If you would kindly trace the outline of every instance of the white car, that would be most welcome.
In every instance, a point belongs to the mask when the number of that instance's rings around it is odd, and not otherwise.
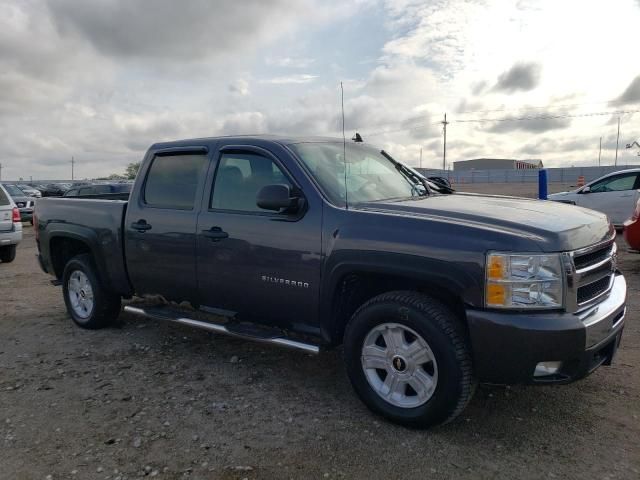
[[[640,169],[630,169],[611,173],[595,180],[571,192],[562,192],[549,195],[547,199],[561,202],[573,204],[605,213],[616,227],[621,227],[625,221],[630,215],[640,197]]]
[[[20,213],[16,205],[2,185],[0,185],[0,262],[5,263],[12,262],[15,258],[17,245],[22,239],[22,225]]]

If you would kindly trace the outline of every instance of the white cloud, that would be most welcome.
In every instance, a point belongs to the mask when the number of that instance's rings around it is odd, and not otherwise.
[[[271,84],[277,85],[290,84],[303,84],[311,82],[318,78],[318,75],[304,74],[293,74],[295,75],[280,76],[262,80],[261,82]]]
[[[249,84],[247,80],[241,79],[237,79],[228,86],[229,91],[233,94],[240,96],[245,96],[249,95]]]
[[[150,144],[160,140],[234,133],[341,134],[340,80],[345,86],[345,116],[349,136],[357,128],[365,138],[416,166],[422,147],[424,165],[439,166],[442,153],[441,116],[448,111],[448,157],[453,160],[475,156],[521,156],[534,151],[549,165],[575,163],[592,157],[600,135],[606,138],[602,162],[613,158],[611,142],[618,124],[607,116],[484,123],[461,123],[457,120],[563,114],[582,114],[636,104],[638,68],[629,51],[636,44],[640,13],[636,0],[622,0],[603,9],[597,2],[539,0],[535,1],[461,0],[307,0],[191,1],[179,6],[170,0],[97,0],[87,3],[65,0],[0,0],[0,162],[7,177],[64,177],[70,172],[70,156],[75,156],[79,176],[104,175],[122,170],[127,163],[139,159]],[[639,114],[622,116],[621,145],[640,138]],[[638,161],[634,151],[620,149],[620,162]]]

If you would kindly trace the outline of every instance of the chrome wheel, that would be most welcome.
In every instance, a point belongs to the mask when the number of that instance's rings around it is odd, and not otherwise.
[[[94,305],[94,298],[92,286],[86,274],[80,270],[76,270],[71,273],[68,282],[68,290],[69,300],[74,313],[79,317],[83,319],[86,319],[90,317],[93,311]]]
[[[405,408],[414,408],[424,404],[431,398],[436,389],[438,376],[437,366],[434,354],[428,344],[418,333],[404,325],[393,323],[384,323],[373,328],[365,338],[362,349],[361,362],[368,383],[377,394],[386,401],[395,406]]]

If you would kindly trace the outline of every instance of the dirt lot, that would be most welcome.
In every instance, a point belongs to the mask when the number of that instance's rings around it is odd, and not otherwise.
[[[95,332],[76,329],[66,315],[59,287],[54,287],[36,265],[34,236],[27,226],[15,263],[0,265],[0,479],[117,479],[151,477],[166,479],[349,478],[457,478],[519,478],[640,479],[640,255],[625,253],[622,243],[621,266],[630,284],[630,303],[623,345],[613,367],[600,369],[587,379],[569,386],[500,388],[481,386],[467,410],[452,424],[429,431],[414,431],[389,424],[369,412],[353,394],[337,351],[315,357],[122,315],[119,326]]]

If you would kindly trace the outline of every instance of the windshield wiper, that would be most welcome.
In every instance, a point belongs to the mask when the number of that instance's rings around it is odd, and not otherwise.
[[[424,195],[430,195],[431,191],[425,178],[424,178],[400,162],[392,158],[388,153],[381,149],[380,153],[394,165],[396,169],[415,185],[417,182],[424,187],[425,191]]]

